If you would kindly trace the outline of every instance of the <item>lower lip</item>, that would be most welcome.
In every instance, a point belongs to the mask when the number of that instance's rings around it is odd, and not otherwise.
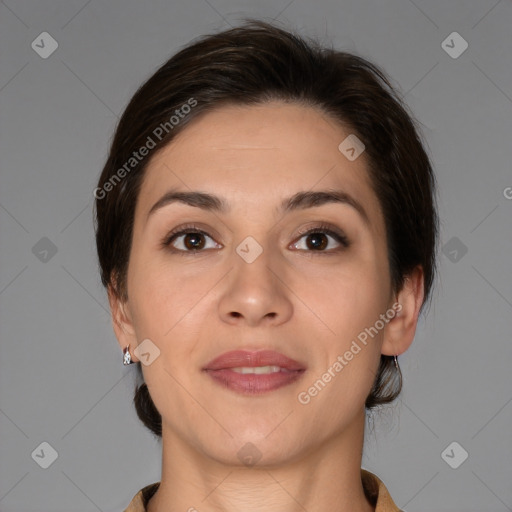
[[[224,386],[238,393],[251,395],[264,393],[270,391],[276,390],[292,383],[296,381],[302,377],[304,371],[281,372],[277,372],[266,374],[244,374],[236,372],[230,369],[222,369],[220,370],[205,370],[208,375]]]

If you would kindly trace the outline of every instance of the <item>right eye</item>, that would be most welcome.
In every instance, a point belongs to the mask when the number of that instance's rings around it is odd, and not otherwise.
[[[205,247],[205,237],[212,239],[210,235],[204,231],[194,226],[187,226],[182,228],[178,228],[167,235],[162,244],[173,252],[190,253],[195,253],[200,252],[204,249],[217,248],[221,246],[214,243],[212,247]]]

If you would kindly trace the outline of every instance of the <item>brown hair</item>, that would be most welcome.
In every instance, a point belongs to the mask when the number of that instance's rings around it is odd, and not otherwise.
[[[145,168],[152,154],[166,145],[196,117],[226,104],[251,105],[277,100],[316,107],[356,135],[364,143],[370,179],[385,217],[389,267],[395,294],[403,287],[405,277],[419,264],[423,268],[425,293],[422,309],[429,297],[435,273],[438,224],[435,195],[435,178],[431,164],[421,141],[415,120],[383,71],[363,58],[347,52],[337,51],[260,20],[246,19],[242,25],[216,34],[204,36],[182,49],[161,66],[137,91],[123,113],[114,136],[108,157],[95,191],[96,239],[102,283],[123,300],[127,300],[126,276],[131,247],[135,207]],[[395,368],[393,357],[382,355],[374,384],[365,404],[368,410],[394,400],[401,391],[402,381],[399,368]],[[156,436],[161,436],[161,417],[150,396],[138,362],[139,381],[135,391],[134,401],[139,418]],[[149,147],[149,139],[153,148],[146,157],[135,160],[132,153],[143,146]]]

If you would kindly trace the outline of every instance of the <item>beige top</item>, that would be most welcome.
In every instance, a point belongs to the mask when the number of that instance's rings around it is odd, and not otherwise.
[[[374,474],[361,468],[361,474],[362,482],[365,494],[370,502],[375,508],[375,512],[402,512],[393,501],[382,481]],[[124,512],[147,512],[146,508],[147,504],[158,488],[160,482],[156,482],[148,485],[141,489],[134,497]]]

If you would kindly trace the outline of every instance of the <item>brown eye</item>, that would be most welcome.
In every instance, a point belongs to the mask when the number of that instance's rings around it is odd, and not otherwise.
[[[201,249],[205,246],[204,239],[204,235],[200,233],[188,233],[184,235],[183,241],[183,245],[188,249],[193,250]]]
[[[336,251],[340,249],[340,247],[336,247],[325,250],[328,246],[333,244],[329,239],[333,239],[343,248],[347,248],[349,244],[347,237],[340,232],[335,231],[327,227],[320,226],[312,228],[302,233],[301,240],[306,239],[305,248],[300,248],[298,249],[314,252],[327,252],[325,253]],[[297,249],[299,242],[294,245]]]
[[[313,233],[308,235],[306,244],[309,249],[325,249],[329,242],[325,233]]]
[[[164,246],[169,247],[173,251],[186,253],[187,252],[200,252],[204,249],[221,247],[219,245],[214,243],[209,247],[207,247],[206,239],[214,240],[207,233],[197,228],[190,227],[170,233],[163,242]]]

